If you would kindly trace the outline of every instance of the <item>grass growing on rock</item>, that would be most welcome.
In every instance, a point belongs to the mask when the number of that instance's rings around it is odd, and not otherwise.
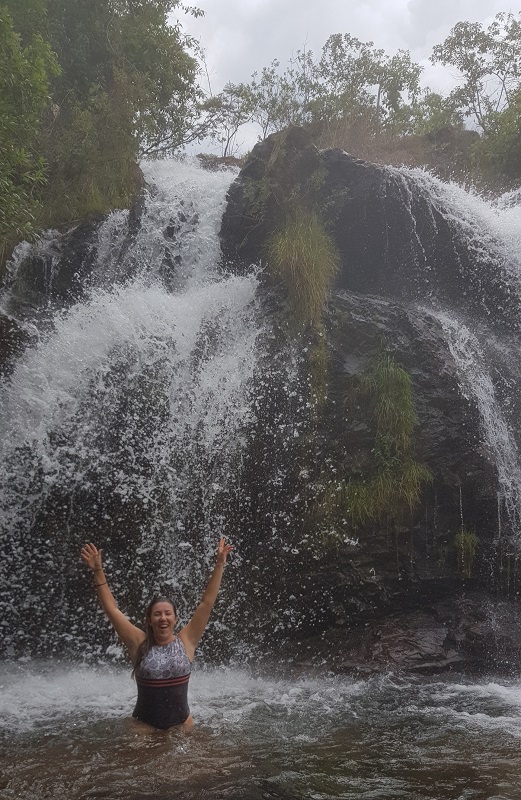
[[[411,378],[405,369],[395,362],[391,355],[384,353],[376,358],[360,379],[360,393],[367,406],[375,432],[371,469],[367,475],[356,479],[345,479],[328,486],[322,504],[326,517],[345,516],[355,526],[374,520],[398,520],[406,510],[411,511],[419,501],[423,484],[431,480],[432,476],[428,468],[415,460],[413,453],[413,436],[417,421],[414,404]]]
[[[465,578],[471,578],[472,569],[475,559],[477,549],[479,545],[479,537],[473,532],[464,528],[454,536],[454,546],[456,551],[459,573]]]
[[[298,208],[293,213],[283,229],[272,235],[267,245],[267,258],[270,271],[275,276],[281,279],[286,289],[293,313],[299,323],[317,328],[320,326],[326,297],[338,269],[339,255],[334,243],[317,214]]]

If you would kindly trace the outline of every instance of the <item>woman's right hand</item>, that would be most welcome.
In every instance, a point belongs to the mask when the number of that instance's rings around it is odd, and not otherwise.
[[[100,570],[102,569],[102,549],[98,550],[94,544],[85,544],[81,551],[81,558],[91,571]]]

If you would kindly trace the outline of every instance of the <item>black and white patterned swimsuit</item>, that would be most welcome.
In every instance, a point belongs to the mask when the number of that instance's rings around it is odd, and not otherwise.
[[[190,714],[187,697],[189,680],[191,671],[191,663],[181,640],[177,637],[167,645],[153,645],[142,660],[135,673],[138,690],[137,702],[133,713],[134,717],[157,728],[164,729],[185,722]]]

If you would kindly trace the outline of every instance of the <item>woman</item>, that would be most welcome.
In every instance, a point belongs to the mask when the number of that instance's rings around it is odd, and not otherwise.
[[[187,625],[176,635],[174,631],[177,617],[174,601],[162,596],[153,598],[146,611],[144,631],[132,624],[120,610],[110,590],[102,565],[102,551],[90,542],[81,549],[81,557],[92,572],[101,604],[110,622],[127,649],[134,668],[133,673],[137,681],[138,699],[132,716],[155,728],[166,729],[176,725],[192,726],[193,722],[187,702],[188,682],[197,645],[206,627],[219,590],[226,561],[232,548],[222,537],[219,542],[215,566],[201,601]]]

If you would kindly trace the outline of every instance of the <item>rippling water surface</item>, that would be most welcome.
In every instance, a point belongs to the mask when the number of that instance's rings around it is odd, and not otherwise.
[[[126,668],[110,666],[93,666],[28,662],[5,665],[1,673],[0,723],[2,734],[0,789],[5,800],[124,798],[128,800],[160,800],[208,798],[258,799],[283,798],[390,800],[394,798],[450,800],[478,798],[516,800],[521,796],[521,683],[490,680],[473,682],[469,679],[411,679],[389,675],[364,681],[336,676],[279,678],[259,676],[237,669],[196,669],[191,684],[191,706],[197,724],[191,734],[180,731],[141,733],[130,719],[136,689]]]

